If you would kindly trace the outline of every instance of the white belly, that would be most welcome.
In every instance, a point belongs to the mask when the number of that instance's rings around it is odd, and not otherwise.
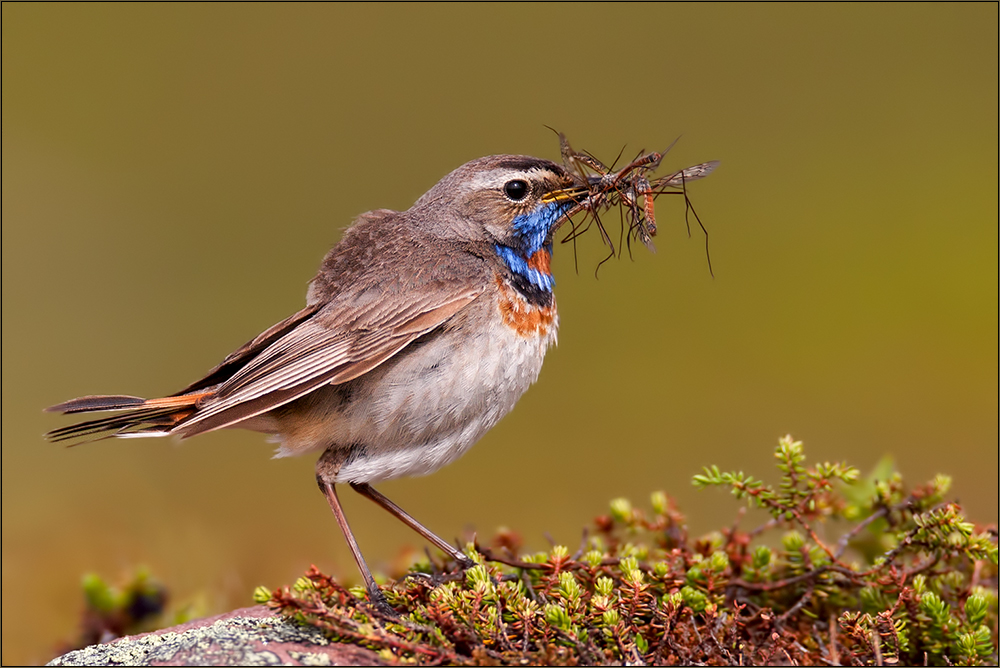
[[[549,323],[528,332],[514,328],[495,316],[496,300],[475,303],[446,328],[412,344],[393,359],[353,382],[348,398],[342,397],[342,388],[325,388],[305,398],[300,409],[280,420],[275,431],[282,444],[276,456],[295,455],[328,448],[331,444],[353,449],[354,454],[339,470],[335,482],[376,482],[402,476],[426,475],[457,459],[514,407],[517,400],[538,377],[546,349],[556,341],[557,320],[553,307]],[[490,327],[470,325],[490,321]]]

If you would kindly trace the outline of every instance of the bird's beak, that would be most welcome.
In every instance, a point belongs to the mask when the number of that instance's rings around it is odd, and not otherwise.
[[[578,202],[585,198],[590,193],[590,189],[585,186],[573,186],[568,188],[564,188],[552,191],[542,196],[541,201],[546,204],[552,203],[569,201]]]

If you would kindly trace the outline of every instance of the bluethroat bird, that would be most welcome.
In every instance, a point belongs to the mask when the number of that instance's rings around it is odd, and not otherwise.
[[[372,604],[387,614],[394,614],[372,576],[340,505],[336,485],[347,484],[406,524],[465,568],[474,562],[373,488],[373,483],[398,477],[429,474],[458,458],[505,415],[539,375],[545,351],[556,342],[558,322],[550,262],[554,230],[594,192],[601,177],[584,180],[567,167],[534,157],[503,155],[472,160],[446,176],[404,212],[381,209],[361,215],[326,256],[308,289],[305,307],[236,350],[201,379],[169,397],[150,399],[122,395],[81,397],[49,408],[65,414],[119,410],[115,416],[87,421],[49,432],[50,440],[176,436],[184,438],[224,428],[242,428],[269,434],[279,443],[278,457],[320,452],[315,475],[362,574]]]

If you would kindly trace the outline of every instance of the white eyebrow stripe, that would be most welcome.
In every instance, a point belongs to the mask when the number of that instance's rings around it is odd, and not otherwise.
[[[469,190],[480,190],[490,188],[499,188],[511,179],[522,178],[526,180],[531,180],[540,173],[550,171],[542,168],[534,168],[527,170],[517,170],[513,169],[499,168],[476,174],[474,177],[466,181],[467,186]]]

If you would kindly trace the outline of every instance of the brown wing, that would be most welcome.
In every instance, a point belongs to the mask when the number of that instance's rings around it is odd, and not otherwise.
[[[122,395],[81,397],[47,409],[54,412],[75,413],[98,411],[125,411],[118,415],[78,423],[48,432],[47,437],[54,441],[179,434],[184,438],[229,426],[292,401],[327,383],[342,383],[357,377],[383,363],[415,339],[439,326],[478,296],[478,291],[456,291],[436,301],[433,295],[400,311],[386,311],[367,321],[364,328],[345,331],[336,327],[337,313],[306,309],[264,333],[235,352],[205,377],[177,395],[158,399],[146,399]],[[217,378],[226,379],[213,388]]]
[[[199,402],[197,410],[173,431],[185,437],[225,427],[273,409],[311,392],[321,385],[347,382],[374,368],[398,352],[415,339],[437,327],[476,298],[481,290],[463,290],[444,295],[431,295],[400,310],[388,310],[366,320],[364,328],[345,331],[336,325],[344,316],[335,309],[317,314],[275,341]]]
[[[226,357],[221,363],[211,370],[202,378],[171,396],[186,395],[219,384],[230,377],[251,359],[294,328],[314,315],[319,309],[321,305],[315,304],[306,307],[293,315],[274,325]]]
[[[441,248],[437,239],[422,234],[399,213],[381,210],[362,215],[325,259],[310,288],[307,307],[264,332],[233,353],[202,379],[170,397],[149,400],[123,395],[81,397],[48,410],[70,413],[120,409],[124,414],[68,426],[49,433],[52,440],[179,434],[184,437],[229,426],[297,399],[323,385],[346,382],[378,366],[420,336],[435,329],[475,299],[489,282],[482,278],[487,269],[475,249]]]

